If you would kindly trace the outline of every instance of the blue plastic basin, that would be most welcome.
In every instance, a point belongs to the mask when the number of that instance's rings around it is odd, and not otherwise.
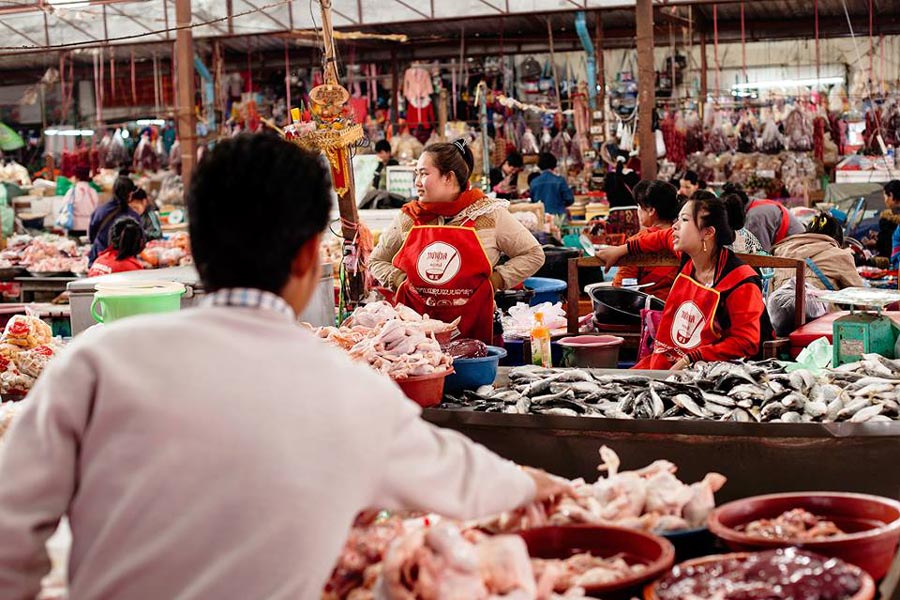
[[[562,293],[567,289],[567,282],[561,280],[548,278],[536,277],[525,279],[524,284],[525,288],[533,290],[535,293],[534,297],[529,301],[532,307],[545,302],[555,303],[560,301]]]
[[[445,382],[445,388],[449,391],[473,390],[484,385],[492,384],[496,379],[499,363],[502,358],[506,357],[507,353],[505,349],[493,346],[488,346],[488,356],[477,358],[462,358],[454,359],[453,366],[455,372],[448,377]]]

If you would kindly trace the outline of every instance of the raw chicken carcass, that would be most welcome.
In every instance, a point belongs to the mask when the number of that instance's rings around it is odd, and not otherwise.
[[[705,476],[703,480],[691,485],[692,497],[684,507],[683,514],[689,525],[693,527],[699,527],[704,525],[710,512],[714,509],[715,505],[714,493],[718,491],[725,484],[727,480],[724,476],[718,473],[710,473]]]

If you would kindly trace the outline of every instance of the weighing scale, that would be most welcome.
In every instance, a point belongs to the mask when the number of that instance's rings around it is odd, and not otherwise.
[[[850,314],[835,320],[833,327],[833,366],[857,361],[861,359],[863,354],[874,353],[890,358],[894,358],[894,347],[897,336],[893,321],[881,313],[887,305],[900,302],[900,291],[880,289],[854,287],[822,294],[819,298],[830,303],[850,306]]]

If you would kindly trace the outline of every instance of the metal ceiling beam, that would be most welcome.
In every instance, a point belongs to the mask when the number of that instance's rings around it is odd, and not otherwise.
[[[33,38],[14,27],[5,22],[0,19],[0,25],[2,25],[16,34],[25,39],[29,41],[33,44],[40,46],[41,43]]]
[[[240,0],[256,11],[260,14],[277,24],[283,30],[289,30],[290,27],[266,12],[249,0]]]

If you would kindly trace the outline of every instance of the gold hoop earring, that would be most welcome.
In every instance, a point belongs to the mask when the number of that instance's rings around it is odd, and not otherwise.
[[[707,248],[705,240],[702,243],[702,250],[704,253],[707,252]]]

